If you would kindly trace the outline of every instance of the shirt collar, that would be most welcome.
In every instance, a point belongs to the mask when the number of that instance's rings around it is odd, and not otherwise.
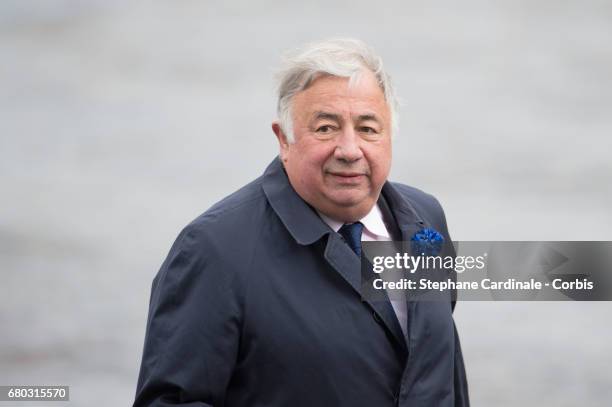
[[[368,232],[380,237],[389,238],[390,236],[384,223],[382,213],[377,203],[372,208],[369,213],[364,216],[360,221]],[[331,218],[317,211],[322,220],[333,230],[336,232],[344,225],[344,223]]]

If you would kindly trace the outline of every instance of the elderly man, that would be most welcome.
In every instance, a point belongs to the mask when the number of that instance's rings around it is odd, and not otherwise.
[[[379,58],[364,43],[354,40],[331,40],[309,45],[290,59],[281,74],[278,101],[279,120],[271,124],[281,151],[260,177],[212,207],[182,230],[153,283],[142,365],[134,406],[318,407],[323,406],[465,406],[469,404],[463,359],[452,315],[452,302],[369,301],[360,295],[360,263],[361,241],[407,240],[424,227],[436,230],[450,242],[443,212],[435,198],[416,189],[387,181],[391,163],[391,138],[397,118],[392,88]]]

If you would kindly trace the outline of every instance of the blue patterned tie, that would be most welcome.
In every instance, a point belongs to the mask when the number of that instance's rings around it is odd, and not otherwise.
[[[355,223],[343,225],[338,231],[342,236],[350,247],[355,253],[359,257],[361,257],[361,237],[364,225],[360,222],[355,222]]]

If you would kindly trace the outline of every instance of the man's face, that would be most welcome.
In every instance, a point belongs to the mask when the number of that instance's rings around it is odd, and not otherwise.
[[[373,73],[365,69],[358,81],[349,87],[347,78],[320,76],[305,90],[295,95],[292,102],[294,142],[289,145],[277,122],[272,125],[280,143],[282,160],[292,186],[301,197],[317,210],[330,217],[343,222],[353,222],[365,216],[377,201],[381,189],[389,173],[391,162],[391,113]]]

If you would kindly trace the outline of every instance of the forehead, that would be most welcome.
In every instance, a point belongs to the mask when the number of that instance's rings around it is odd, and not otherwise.
[[[386,118],[389,114],[389,109],[382,90],[374,74],[366,70],[359,75],[352,83],[346,78],[326,75],[315,79],[308,88],[296,94],[293,101],[293,112],[298,116],[309,115],[316,111],[328,111],[342,114],[347,113],[351,114],[376,113]]]

